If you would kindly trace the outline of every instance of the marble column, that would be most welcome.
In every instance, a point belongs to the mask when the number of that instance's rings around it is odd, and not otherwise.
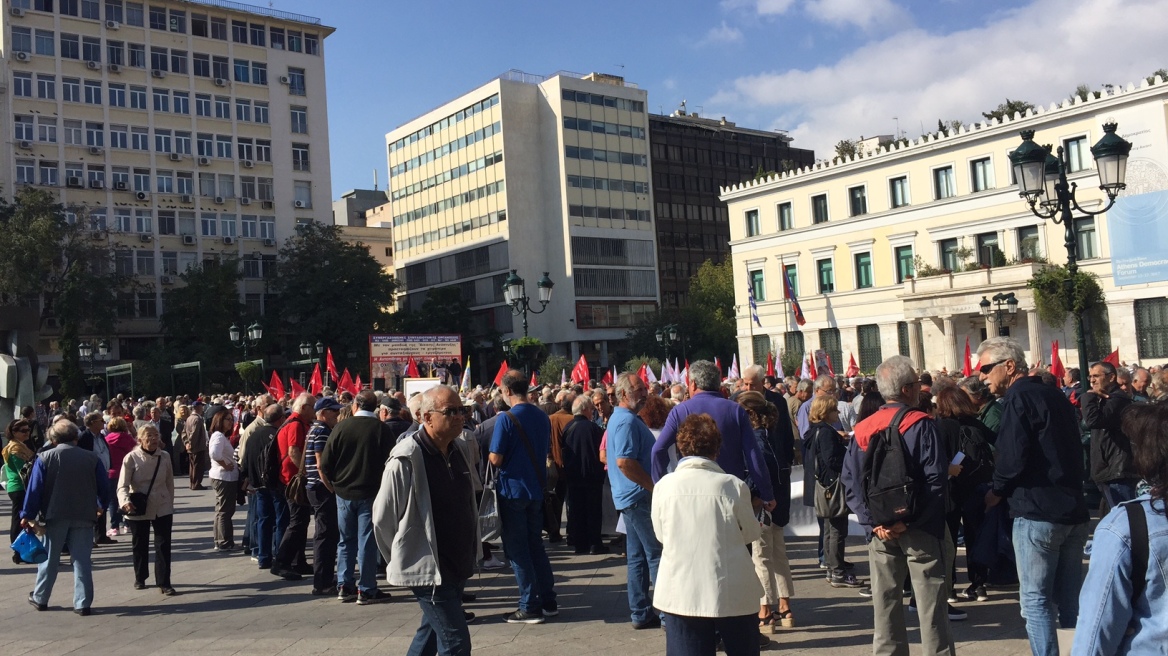
[[[603,369],[607,369],[609,365],[609,359],[608,340],[600,342],[601,346],[600,351],[600,365]],[[575,359],[578,361],[578,357]]]
[[[920,319],[909,319],[909,328],[910,357],[918,369],[924,369],[924,355],[922,339],[922,328]]]
[[[999,328],[996,314],[992,313],[986,316],[986,329],[987,339],[991,339],[999,336],[998,332]]]
[[[942,317],[946,348],[946,353],[945,357],[942,361],[942,365],[948,368],[950,372],[957,371],[961,371],[961,366],[953,363],[957,363],[957,339],[955,329],[954,315],[947,315]]]
[[[1041,359],[1048,367],[1051,363],[1050,360],[1050,353],[1043,348],[1043,342],[1040,337],[1040,322],[1036,310],[1027,310],[1026,312],[1029,341],[1029,347],[1031,352],[1029,358],[1030,363],[1038,362]]]

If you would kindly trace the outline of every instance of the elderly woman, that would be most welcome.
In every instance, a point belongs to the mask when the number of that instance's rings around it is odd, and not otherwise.
[[[31,433],[30,423],[24,420],[16,420],[9,423],[5,430],[5,445],[2,452],[5,487],[11,502],[10,535],[10,543],[18,537],[21,529],[19,513],[23,507],[25,494],[25,486],[20,474],[25,464],[31,462],[35,455],[28,445]],[[12,560],[18,564],[23,563],[15,552]]]
[[[129,425],[123,417],[113,416],[106,425],[107,432],[104,437],[108,447],[110,462],[108,473],[111,488],[116,487],[125,457],[137,446],[137,441],[129,431]],[[123,515],[118,503],[114,500],[109,507],[110,526],[107,536],[112,538],[117,535],[125,535],[129,532],[129,528],[123,521]]]
[[[678,430],[676,444],[682,457],[675,471],[664,476],[654,488],[651,515],[655,534],[664,545],[654,595],[654,607],[665,613],[667,653],[714,656],[720,633],[727,656],[758,655],[761,636],[758,631],[757,618],[758,600],[763,592],[746,548],[761,537],[761,530],[750,501],[750,491],[743,481],[724,472],[715,460],[723,443],[715,421],[705,413],[687,416]]]
[[[151,528],[154,533],[155,559],[154,581],[163,595],[172,596],[176,594],[170,580],[171,562],[171,539],[173,520],[174,478],[170,458],[163,449],[158,428],[152,424],[144,424],[137,432],[137,447],[123,458],[117,488],[117,502],[131,531],[135,589],[145,589],[149,570],[149,540]],[[135,509],[130,500],[132,492],[146,495],[145,506]]]
[[[808,442],[809,459],[805,465],[813,467],[815,485],[816,513],[824,522],[824,562],[828,569],[828,582],[833,587],[859,588],[864,584],[848,570],[844,559],[846,538],[848,531],[848,507],[826,503],[822,508],[819,499],[822,494],[843,495],[843,488],[839,480],[847,447],[843,435],[832,426],[839,421],[838,403],[833,395],[815,396],[809,411],[809,428],[804,437]]]

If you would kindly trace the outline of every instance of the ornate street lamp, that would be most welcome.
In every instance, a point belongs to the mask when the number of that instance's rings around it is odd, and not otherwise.
[[[525,281],[517,274],[517,270],[512,269],[504,282],[503,289],[505,300],[510,307],[514,316],[522,316],[523,333],[524,337],[528,337],[528,313],[538,314],[543,312],[550,301],[554,284],[546,271],[537,282],[538,298],[540,309],[535,309],[525,291]]]
[[[229,328],[229,337],[233,346],[243,349],[243,360],[248,361],[248,349],[256,347],[262,338],[263,333],[263,329],[257,321],[250,325],[247,329],[246,337],[241,334],[241,330],[234,322]]]
[[[1008,335],[1008,331],[1003,322],[1003,314],[1016,315],[1019,304],[1014,292],[1004,294],[1000,293],[995,294],[992,298],[992,302],[984,296],[979,303],[980,311],[982,315],[988,318],[991,314],[995,314],[995,322],[998,328],[998,336],[1004,337]]]

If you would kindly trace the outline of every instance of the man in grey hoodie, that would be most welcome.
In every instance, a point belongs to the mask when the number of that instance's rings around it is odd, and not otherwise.
[[[469,465],[453,442],[461,434],[467,410],[455,390],[441,385],[424,392],[419,412],[422,427],[414,434],[403,437],[390,454],[373,507],[374,534],[380,551],[388,563],[387,580],[392,585],[411,588],[422,610],[422,622],[407,653],[411,656],[423,654],[467,655],[471,653],[470,635],[462,608],[462,594],[466,582],[473,574],[480,546],[474,490]]]

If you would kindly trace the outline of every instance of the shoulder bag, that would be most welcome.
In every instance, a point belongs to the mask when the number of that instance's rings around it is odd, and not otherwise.
[[[298,465],[298,472],[291,479],[285,489],[286,498],[289,503],[304,506],[310,505],[307,495],[307,476],[304,468],[304,464],[307,448],[307,437],[306,435],[305,445],[302,447]]]
[[[481,540],[485,542],[497,539],[501,534],[501,519],[499,513],[497,486],[498,472],[494,465],[488,462],[482,495],[478,510],[478,518]]]
[[[157,461],[155,470],[148,487],[146,493],[136,492],[131,492],[129,496],[129,503],[131,510],[126,514],[130,517],[145,515],[147,511],[148,499],[159,471],[161,464],[161,455],[159,455]]]

